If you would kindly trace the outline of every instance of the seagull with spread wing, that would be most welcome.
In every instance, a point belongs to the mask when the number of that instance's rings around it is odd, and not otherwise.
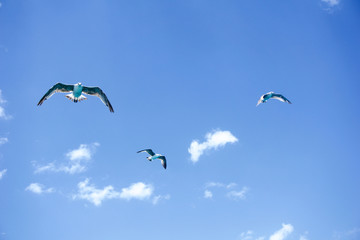
[[[257,106],[262,103],[266,103],[267,101],[268,100],[272,98],[279,100],[283,102],[286,102],[290,104],[292,103],[285,97],[283,95],[272,92],[269,92],[265,94],[260,97],[256,106]]]
[[[150,156],[146,158],[150,161],[157,159],[161,160],[161,163],[165,170],[167,166],[167,165],[165,156],[164,156],[160,154],[156,154],[151,150],[153,149],[143,149],[145,150],[141,150],[136,153],[145,152],[147,152]]]
[[[80,83],[78,83],[74,85],[69,85],[60,83],[56,83],[53,87],[49,89],[45,95],[43,96],[37,105],[42,105],[43,102],[51,97],[54,93],[61,92],[66,93],[70,92],[70,94],[66,95],[67,98],[76,103],[76,102],[88,99],[82,94],[82,93],[99,97],[104,104],[109,108],[110,112],[114,112],[113,108],[104,92],[98,87],[88,87],[84,86]]]

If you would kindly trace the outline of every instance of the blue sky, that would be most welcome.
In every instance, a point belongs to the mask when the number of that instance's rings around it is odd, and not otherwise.
[[[359,153],[360,113],[356,97],[360,89],[358,77],[360,73],[360,3],[355,0],[206,1],[202,0],[166,1],[0,1],[0,239],[145,239],[312,240],[352,240],[360,238],[360,172]],[[101,86],[116,111],[111,113],[98,98],[90,96],[86,101],[74,104],[58,92],[38,108],[37,103],[47,90],[57,82],[72,84],[81,82],[86,86]],[[291,101],[292,105],[273,100],[255,107],[260,95],[270,91],[282,93]],[[167,156],[168,168],[164,170],[159,161],[148,162],[145,153],[135,154],[146,147]]]

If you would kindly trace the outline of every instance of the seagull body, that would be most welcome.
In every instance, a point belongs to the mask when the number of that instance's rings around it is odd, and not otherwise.
[[[260,97],[256,106],[257,106],[262,103],[266,103],[267,101],[268,100],[272,98],[279,100],[283,102],[286,102],[290,104],[292,103],[285,97],[283,95],[272,92],[269,92],[265,94]]]
[[[41,99],[38,104],[38,106],[42,104],[45,100],[49,99],[54,93],[59,92],[67,93],[70,92],[70,94],[66,95],[67,98],[76,103],[76,102],[84,100],[88,99],[82,94],[82,93],[99,97],[104,104],[109,108],[110,112],[114,112],[113,108],[104,92],[98,87],[88,87],[84,86],[80,83],[78,83],[74,85],[70,85],[59,83],[58,83],[48,90],[48,91]]]
[[[164,156],[160,154],[156,154],[151,150],[153,149],[143,149],[145,150],[141,150],[136,153],[145,152],[146,152],[151,156],[149,156],[146,158],[150,161],[154,161],[153,160],[157,159],[161,160],[161,163],[165,170],[167,166],[166,161],[166,160],[165,156]]]

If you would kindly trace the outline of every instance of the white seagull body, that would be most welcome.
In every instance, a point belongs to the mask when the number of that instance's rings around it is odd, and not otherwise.
[[[265,94],[260,97],[256,106],[257,106],[262,103],[266,103],[267,101],[268,100],[272,98],[279,100],[283,102],[286,102],[290,104],[292,103],[285,97],[283,95],[272,92],[269,92]]]
[[[104,104],[109,108],[110,112],[114,112],[113,108],[104,92],[98,87],[88,87],[84,86],[80,83],[78,83],[74,85],[69,85],[60,83],[56,83],[52,88],[50,88],[47,92],[41,99],[37,105],[42,105],[43,102],[51,97],[54,93],[59,92],[67,93],[70,92],[70,94],[66,95],[67,98],[76,103],[76,102],[80,101],[85,100],[87,99],[82,93],[99,97]]]
[[[167,166],[167,165],[165,156],[164,156],[160,154],[156,154],[151,150],[153,149],[143,149],[145,150],[141,150],[136,153],[145,152],[147,152],[150,156],[146,158],[150,161],[157,159],[161,160],[161,163],[165,170]]]

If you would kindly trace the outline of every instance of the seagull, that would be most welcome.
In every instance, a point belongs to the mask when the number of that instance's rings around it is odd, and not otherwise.
[[[162,166],[163,166],[165,170],[167,166],[166,161],[166,160],[165,156],[164,156],[160,154],[156,154],[151,150],[153,149],[143,149],[145,150],[141,150],[136,153],[145,152],[147,152],[150,156],[146,158],[150,161],[157,159],[160,159],[161,161]]]
[[[76,102],[88,99],[82,94],[82,93],[99,97],[104,104],[109,108],[110,112],[114,112],[113,108],[104,92],[98,87],[89,87],[83,86],[80,82],[74,85],[70,85],[59,83],[55,84],[52,88],[50,88],[47,92],[41,99],[37,105],[40,106],[46,100],[51,97],[54,93],[58,92],[62,92],[66,93],[71,92],[70,94],[66,95],[67,98],[76,103]]]
[[[280,94],[277,94],[273,92],[269,92],[265,94],[260,97],[256,106],[257,106],[262,103],[266,103],[270,98],[273,98],[279,100],[283,102],[287,102],[287,103],[291,104],[291,103],[287,98]]]

